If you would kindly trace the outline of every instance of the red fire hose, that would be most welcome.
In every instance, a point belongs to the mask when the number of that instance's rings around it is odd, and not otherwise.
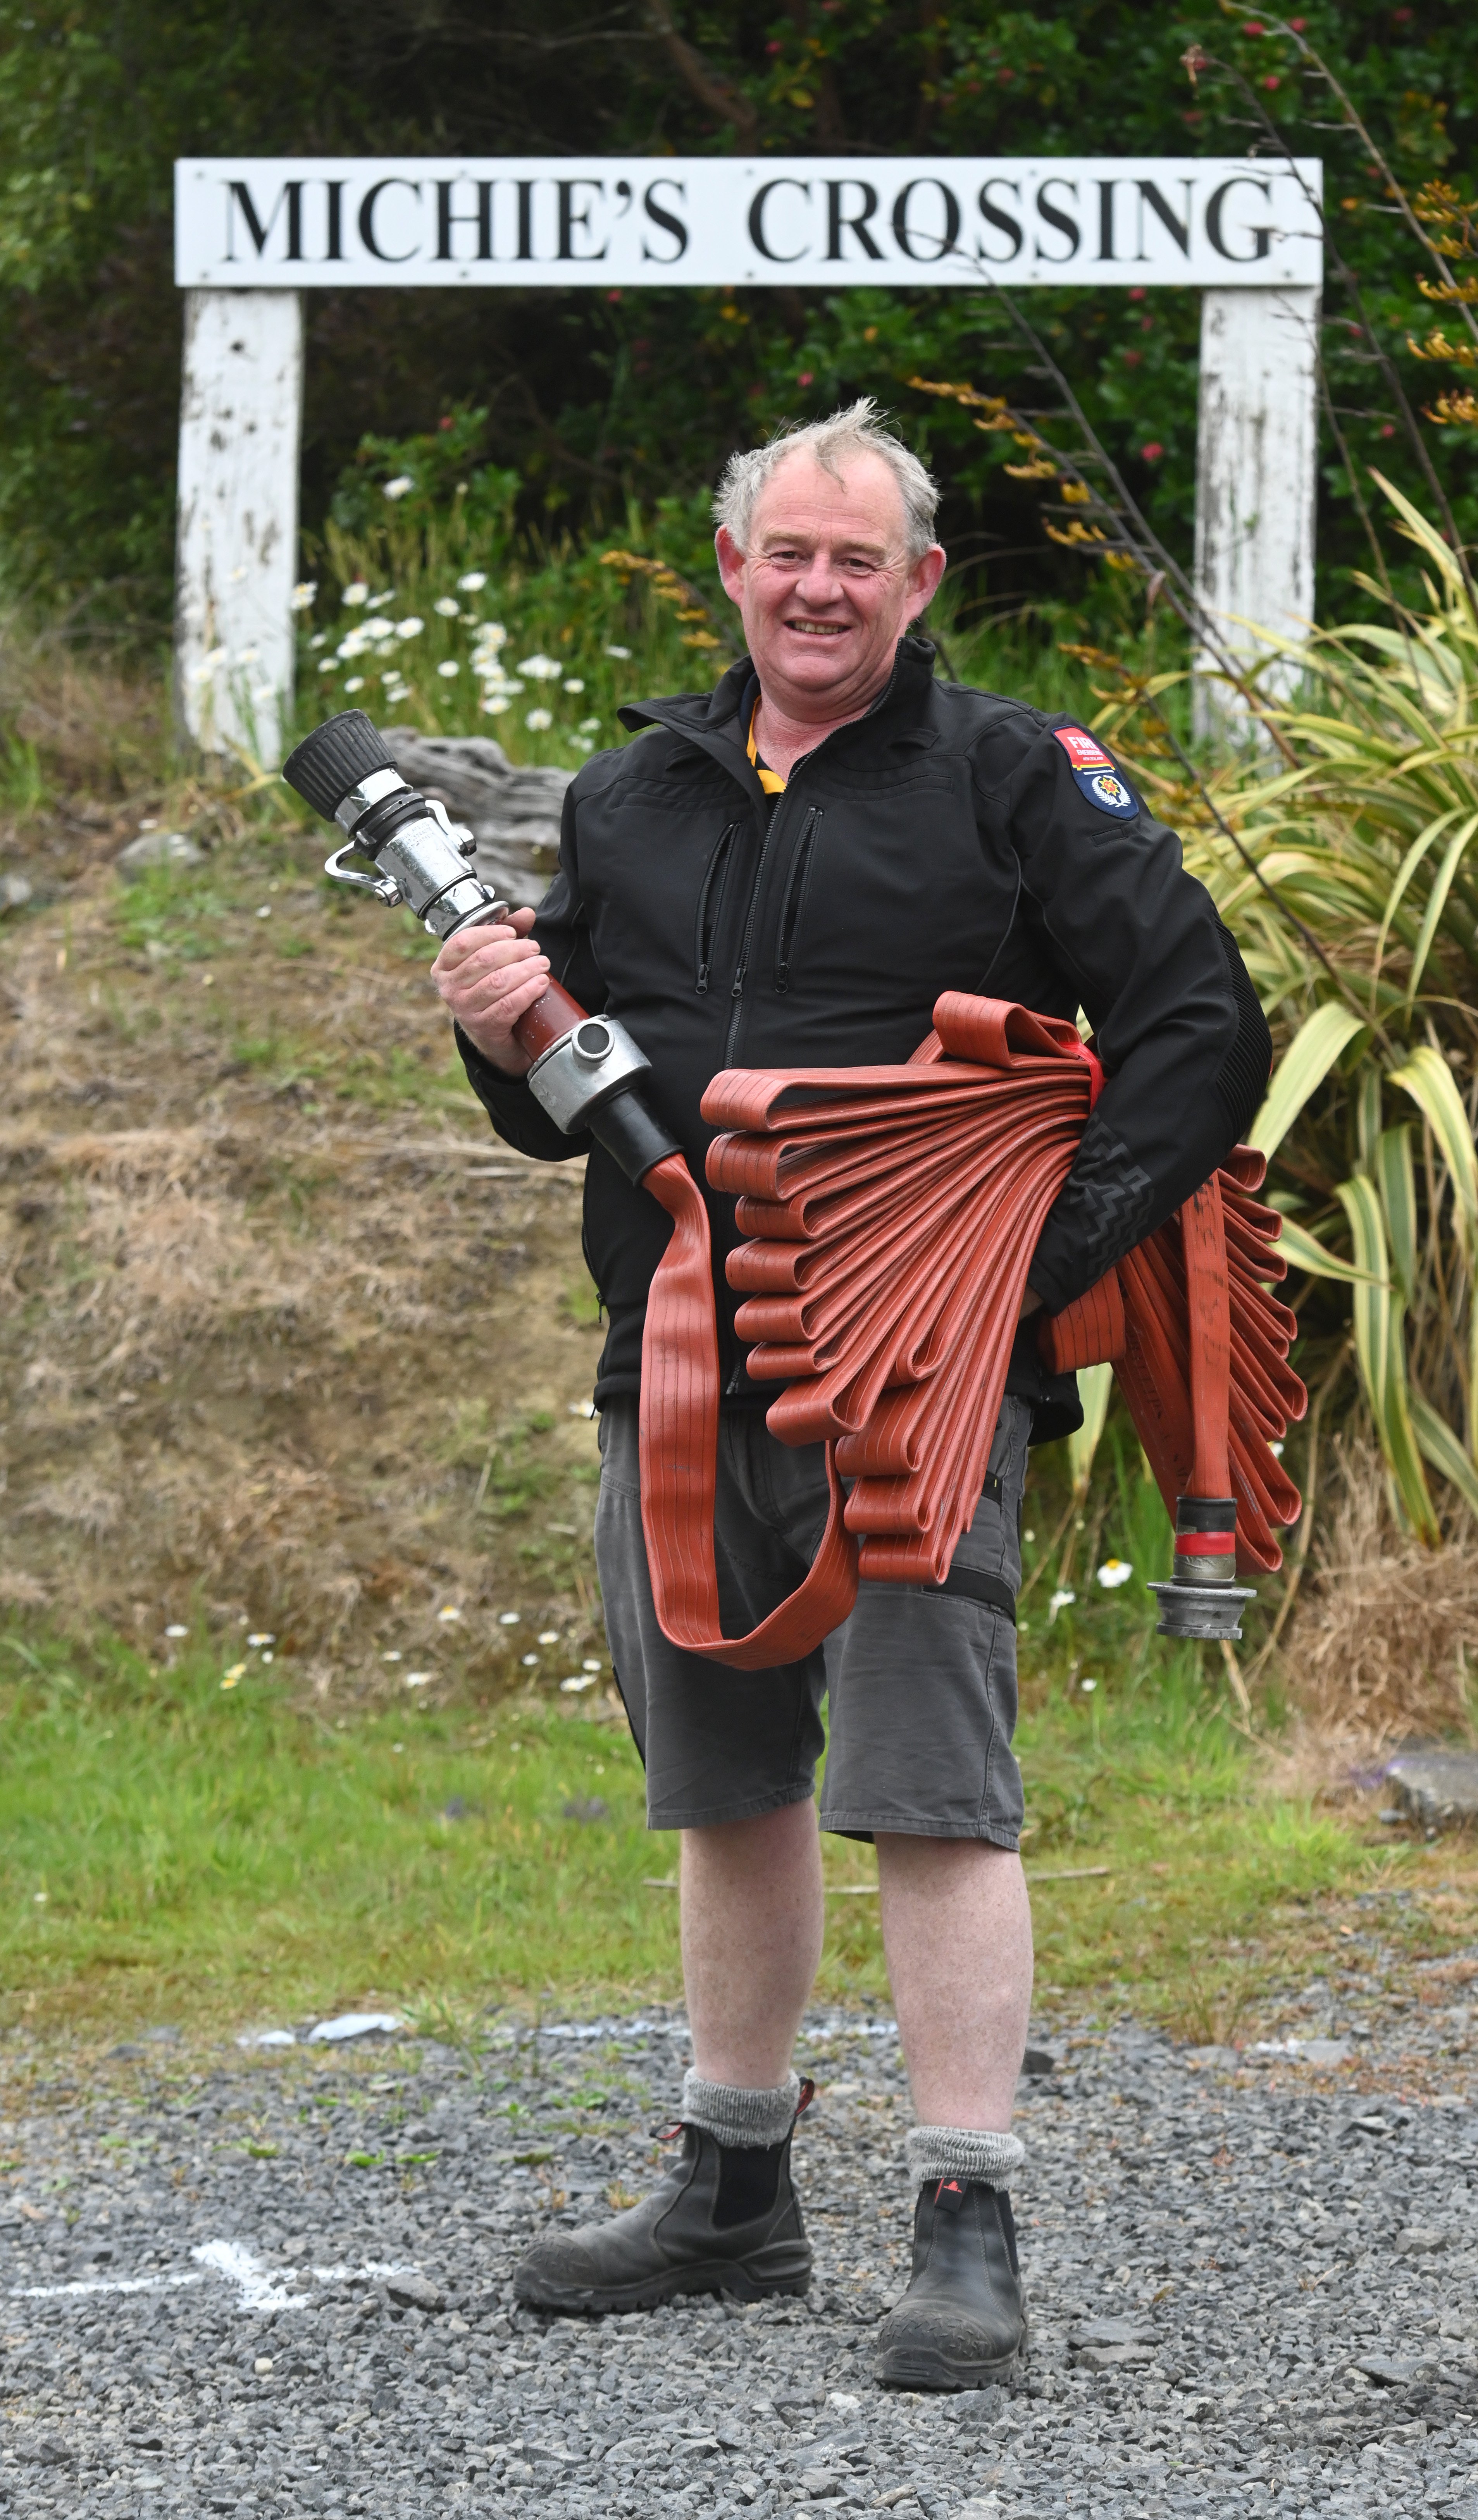
[[[1073,1026],[1004,1002],[947,992],[934,1007],[935,1029],[905,1065],[719,1074],[703,1097],[703,1115],[723,1130],[708,1151],[709,1183],[736,1195],[745,1241],[727,1262],[751,1376],[783,1385],[766,1420],[784,1442],[825,1442],[831,1508],[818,1555],[798,1591],[746,1638],[725,1638],[720,1625],[713,1534],[720,1381],[707,1209],[674,1139],[644,1102],[647,1057],[614,1016],[589,1017],[556,982],[515,1027],[535,1098],[563,1130],[590,1132],[671,1214],[674,1232],[649,1288],[640,1415],[643,1516],[658,1619],[675,1644],[744,1670],[787,1662],[808,1652],[850,1612],[860,1580],[941,1584],[981,1492],[1031,1259],[1102,1079]],[[1266,1284],[1284,1276],[1277,1214],[1255,1201],[1263,1158],[1243,1147],[1171,1219],[1039,1333],[1044,1355],[1056,1371],[1111,1360],[1177,1532],[1174,1581],[1160,1586],[1162,1634],[1230,1639],[1247,1595],[1234,1576],[1281,1562],[1273,1528],[1296,1520],[1301,1501],[1271,1451],[1307,1400],[1286,1360],[1296,1321]],[[284,778],[348,835],[326,872],[388,903],[405,903],[438,938],[509,913],[466,863],[474,843],[404,780],[365,713],[347,710],[312,732],[285,764]],[[374,878],[344,863],[355,855],[374,864]]]
[[[1005,1003],[948,993],[935,1005],[935,1030],[905,1066],[721,1073],[705,1093],[703,1116],[727,1127],[708,1151],[709,1183],[738,1194],[738,1222],[752,1236],[727,1262],[752,1378],[784,1383],[766,1420],[784,1442],[826,1441],[831,1510],[816,1560],[798,1591],[746,1638],[725,1638],[720,1627],[713,1544],[719,1372],[706,1207],[681,1156],[667,1156],[644,1176],[675,1227],[648,1297],[640,1442],[643,1512],[657,1616],[673,1643],[745,1670],[786,1662],[809,1652],[852,1608],[859,1579],[940,1584],[979,1499],[1032,1255],[1102,1079],[1072,1026]],[[1272,1527],[1296,1520],[1301,1499],[1269,1448],[1305,1410],[1306,1392],[1285,1362],[1296,1320],[1262,1282],[1282,1277],[1277,1214],[1254,1201],[1263,1159],[1240,1148],[1212,1181],[1081,1300],[1042,1326],[1041,1347],[1055,1371],[1111,1360],[1177,1531],[1175,1582],[1159,1589],[1168,1633],[1232,1636],[1243,1592],[1232,1574],[1281,1563]]]

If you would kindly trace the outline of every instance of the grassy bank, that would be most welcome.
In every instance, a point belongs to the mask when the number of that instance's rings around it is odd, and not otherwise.
[[[677,1928],[673,1839],[645,1832],[639,1764],[602,1671],[577,1697],[559,1690],[560,1652],[544,1651],[531,1687],[487,1705],[404,1687],[390,1703],[325,1712],[306,1704],[281,1662],[197,1634],[166,1666],[114,1642],[79,1646],[37,1632],[5,1640],[0,1711],[0,2021],[91,2044],[160,2020],[207,2033],[252,2027],[374,2001],[468,2025],[490,2003],[530,2012],[677,1997]],[[1131,2005],[1200,2041],[1243,2035],[1338,1944],[1347,1902],[1380,1889],[1417,1894],[1401,1911],[1412,1954],[1437,1953],[1471,1932],[1478,1913],[1478,1867],[1451,1847],[1393,1841],[1370,1810],[1353,1818],[1270,1792],[1252,1753],[1188,1659],[1143,1666],[1114,1654],[1087,1693],[1069,1651],[1030,1652],[1020,1746],[1029,1788],[1028,1869],[1035,1881],[1040,1983],[1052,2001]],[[842,1999],[885,1996],[871,1850],[829,1839],[825,1994]]]

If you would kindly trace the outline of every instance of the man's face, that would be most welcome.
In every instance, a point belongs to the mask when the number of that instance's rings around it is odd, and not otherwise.
[[[903,494],[884,459],[867,452],[848,460],[843,479],[837,480],[802,450],[782,463],[756,501],[747,553],[740,553],[726,527],[715,540],[725,590],[740,608],[746,640],[767,701],[801,722],[824,722],[866,707],[889,679],[897,640],[933,595],[946,562],[937,544],[917,562],[908,561]]]

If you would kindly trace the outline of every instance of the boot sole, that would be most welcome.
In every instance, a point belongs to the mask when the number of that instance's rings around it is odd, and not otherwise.
[[[521,2306],[555,2312],[604,2313],[654,2308],[678,2296],[727,2294],[748,2303],[784,2296],[801,2297],[809,2290],[811,2272],[770,2278],[752,2275],[739,2265],[714,2263],[673,2268],[660,2276],[617,2288],[515,2285],[515,2296]]]
[[[1018,2375],[1025,2359],[1028,2342],[1028,2328],[1025,2320],[1016,2346],[1004,2356],[972,2362],[956,2362],[922,2342],[882,2351],[876,2377],[881,2387],[947,2393],[956,2393],[991,2385],[1005,2385]]]

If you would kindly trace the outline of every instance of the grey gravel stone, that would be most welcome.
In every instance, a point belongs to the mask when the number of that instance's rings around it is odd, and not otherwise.
[[[674,2015],[499,2029],[467,2050],[417,2040],[214,2054],[150,2048],[74,2085],[5,2041],[13,2093],[0,2150],[20,2165],[0,2191],[0,2511],[10,2520],[231,2513],[243,2520],[412,2520],[460,2512],[583,2520],[891,2509],[905,2520],[1066,2520],[1425,2512],[1478,2520],[1473,2211],[1478,2140],[1450,2008],[1408,2013],[1361,2004],[1358,2067],[1317,2073],[1296,2056],[1187,2051],[1130,2023],[1034,2024],[1058,2071],[1023,2085],[1017,2122],[1028,2155],[1014,2191],[1034,2331],[1021,2386],[940,2400],[876,2390],[873,2331],[906,2280],[911,2227],[902,2166],[907,2092],[892,2025],[858,2013],[814,2015],[796,2059],[822,2086],[796,2136],[797,2173],[818,2256],[811,2298],[747,2308],[702,2300],[605,2321],[538,2318],[513,2303],[512,2265],[535,2232],[596,2214],[650,2182],[689,2048]],[[1337,2002],[1321,1980],[1287,2009],[1322,2032]],[[1443,2233],[1441,2253],[1397,2245],[1414,2231]],[[1443,2102],[1410,2096],[1441,2075]],[[1378,1973],[1375,1921],[1362,1964]]]

